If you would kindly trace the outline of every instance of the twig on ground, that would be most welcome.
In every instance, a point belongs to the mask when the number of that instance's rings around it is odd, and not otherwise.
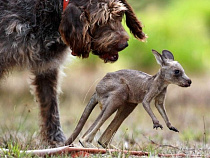
[[[64,147],[52,148],[48,149],[32,150],[20,151],[20,153],[24,153],[34,155],[43,156],[50,155],[48,156],[54,155],[69,154],[78,155],[79,152],[79,156],[84,156],[89,157],[89,154],[102,154],[111,153],[109,154],[115,153],[132,155],[139,156],[149,156],[150,154],[149,152],[137,151],[120,150],[112,149],[107,149],[89,148],[79,148],[75,147],[63,146]],[[160,153],[156,155],[160,157],[203,157],[203,155],[190,155],[182,153],[178,154],[162,154]],[[7,149],[0,149],[0,153],[10,151]],[[206,157],[209,158],[210,158],[210,155]]]
[[[79,152],[86,152],[92,154],[100,154],[111,153],[109,154],[116,152],[132,155],[141,156],[148,156],[149,154],[148,152],[136,151],[119,150],[113,149],[108,149],[90,148],[79,148],[75,147],[64,146],[62,147],[46,149],[34,150],[19,151],[22,152],[34,155],[42,156],[51,155],[68,154],[73,154]],[[8,149],[0,149],[0,152],[4,152],[9,151]]]

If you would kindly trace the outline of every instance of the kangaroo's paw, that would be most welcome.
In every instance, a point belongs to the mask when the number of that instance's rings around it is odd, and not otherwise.
[[[160,128],[163,129],[163,126],[161,124],[157,123],[153,123],[153,129],[156,128],[156,129]]]
[[[176,130],[176,128],[172,126],[170,122],[169,122],[165,124],[167,125],[167,127],[171,130],[177,132],[179,132],[177,128]]]
[[[84,148],[95,148],[97,147],[93,145],[92,142],[88,142],[82,139],[80,139],[79,142]]]
[[[98,144],[104,148],[106,149],[107,148],[112,149],[121,150],[119,148],[111,144],[108,144],[108,145],[104,143],[102,143],[99,141],[98,140]]]
[[[177,132],[179,132],[179,130],[172,126],[168,128],[171,130]]]

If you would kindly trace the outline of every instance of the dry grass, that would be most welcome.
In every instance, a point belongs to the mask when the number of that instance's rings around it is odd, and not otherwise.
[[[156,115],[164,126],[163,130],[156,130],[152,129],[152,121],[146,112],[140,104],[128,119],[124,122],[115,136],[112,143],[120,148],[125,146],[133,150],[142,150],[155,154],[159,152],[164,153],[171,153],[202,154],[205,156],[210,155],[210,138],[209,134],[210,130],[210,115],[209,117],[210,106],[209,102],[210,80],[208,75],[199,78],[193,77],[192,79],[193,83],[191,87],[185,89],[171,85],[168,90],[166,101],[166,108],[170,119],[172,123],[180,132],[176,133],[167,129],[163,120],[157,112],[153,105],[152,106]],[[39,137],[39,109],[29,91],[29,87],[27,83],[28,73],[23,71],[18,73],[14,72],[10,77],[6,79],[1,87],[0,94],[1,98],[0,107],[0,143],[1,147],[11,148],[11,144],[16,145],[18,149],[34,149],[47,148],[41,145]],[[65,70],[67,77],[64,77],[62,85],[63,92],[60,96],[60,110],[62,127],[67,137],[71,134],[82,112],[94,90],[97,82],[104,76],[106,72],[111,70],[113,71],[119,69],[118,65],[114,68],[110,65],[99,67],[94,70],[87,70],[84,65],[80,64],[80,66],[76,68],[73,64],[70,68]],[[96,108],[84,128],[87,129],[87,128],[95,118],[100,109]],[[105,127],[107,124],[101,128],[101,132]],[[78,140],[74,141],[77,145]],[[99,155],[95,157],[103,157]],[[84,133],[85,129],[81,132]]]

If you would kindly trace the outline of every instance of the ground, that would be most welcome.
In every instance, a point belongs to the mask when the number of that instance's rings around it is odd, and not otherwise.
[[[172,85],[169,87],[166,100],[166,109],[171,122],[180,132],[176,133],[169,130],[155,108],[153,104],[151,105],[160,122],[164,126],[163,130],[156,130],[151,127],[153,127],[151,119],[143,108],[142,104],[139,104],[135,110],[122,125],[113,139],[112,144],[120,148],[127,148],[133,150],[139,150],[149,152],[154,155],[158,153],[171,153],[202,154],[205,156],[210,155],[210,119],[209,110],[210,112],[209,96],[210,86],[209,75],[203,75],[199,78],[193,75],[189,75],[192,79],[193,82],[191,88],[183,88]],[[40,143],[39,130],[39,108],[34,101],[34,97],[30,94],[29,89],[28,82],[30,74],[26,71],[21,71],[15,70],[9,77],[4,80],[0,88],[0,94],[1,98],[0,107],[0,146],[12,149],[17,148],[17,150],[24,149],[35,149],[48,148]],[[83,110],[94,91],[94,89],[99,80],[110,70],[109,67],[100,67],[93,69],[88,69],[83,65],[75,67],[75,65],[70,65],[69,68],[65,69],[66,77],[63,78],[62,87],[63,92],[60,96],[60,108],[61,122],[64,132],[67,137],[71,134]],[[83,133],[96,117],[100,110],[97,106],[84,128]],[[106,123],[99,132],[99,137],[107,124]],[[78,145],[78,139],[74,143]],[[94,157],[101,157],[100,154]]]

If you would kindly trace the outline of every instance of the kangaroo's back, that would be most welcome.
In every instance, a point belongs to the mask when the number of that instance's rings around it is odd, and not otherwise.
[[[137,103],[141,102],[146,92],[153,81],[154,79],[154,77],[146,73],[140,71],[127,69],[123,69],[115,72],[107,73],[104,77],[98,84],[96,88],[96,91],[99,96],[102,95],[104,95],[112,92],[112,93],[116,90],[126,86],[127,87],[127,91],[123,91],[123,93],[127,93],[129,97],[128,96],[128,101],[133,103]]]

